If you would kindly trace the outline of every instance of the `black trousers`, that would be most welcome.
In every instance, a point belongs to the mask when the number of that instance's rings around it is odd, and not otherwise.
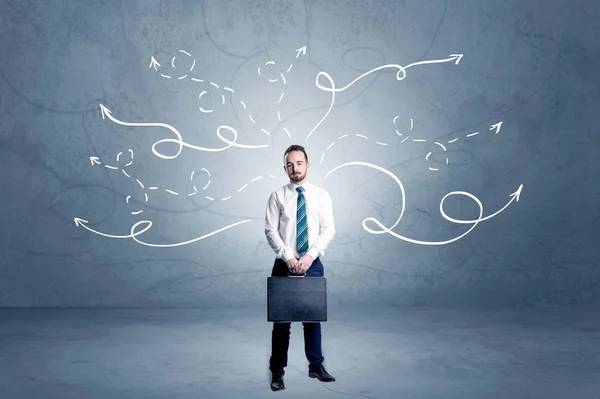
[[[272,350],[270,360],[270,370],[273,372],[284,372],[284,367],[287,367],[289,343],[291,327],[291,323],[274,322],[272,332]],[[309,322],[303,322],[305,351],[306,358],[309,362],[309,370],[314,370],[317,366],[322,364],[324,360],[322,353],[321,338],[321,323]],[[324,277],[324,272],[323,265],[318,257],[313,262],[309,269],[305,272],[306,276]],[[271,276],[287,276],[289,271],[286,262],[280,259],[276,259],[273,267]]]

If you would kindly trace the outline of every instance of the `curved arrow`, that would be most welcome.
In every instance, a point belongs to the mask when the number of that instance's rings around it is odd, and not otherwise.
[[[419,65],[439,63],[445,63],[454,61],[456,66],[462,58],[464,54],[450,54],[449,58],[434,60],[429,60],[412,63],[404,67],[404,66],[397,64],[389,64],[378,67],[364,73],[345,86],[340,88],[336,88],[332,77],[327,73],[323,71],[319,72],[316,77],[315,83],[318,88],[324,91],[332,93],[332,98],[328,110],[321,120],[317,123],[309,133],[306,139],[307,141],[312,134],[322,123],[329,115],[335,102],[335,93],[344,91],[363,78],[368,75],[383,69],[393,68],[398,69],[396,76],[396,80],[400,81],[406,78],[406,69]],[[321,76],[325,76],[331,85],[330,87],[326,87],[320,84],[319,80]]]
[[[83,227],[89,231],[102,236],[110,238],[115,238],[119,239],[132,238],[137,242],[143,245],[155,247],[173,247],[185,245],[194,242],[198,241],[216,234],[223,231],[244,223],[252,221],[251,219],[239,221],[199,237],[183,242],[171,244],[154,244],[143,242],[136,238],[137,236],[142,234],[150,229],[152,225],[152,222],[147,220],[138,222],[131,227],[130,234],[126,235],[113,235],[100,232],[93,229],[87,226],[88,221],[77,217],[74,218],[75,225]],[[135,229],[141,224],[147,224],[147,226],[141,230],[136,232]]]
[[[368,232],[372,234],[380,234],[387,233],[397,238],[411,243],[423,245],[444,245],[456,241],[470,233],[476,226],[480,222],[494,217],[508,207],[514,200],[518,201],[523,185],[521,184],[518,190],[510,195],[512,198],[504,207],[497,212],[484,218],[483,217],[483,206],[480,200],[472,194],[462,191],[457,191],[451,192],[445,195],[440,202],[440,212],[445,219],[451,222],[463,224],[473,224],[469,230],[459,236],[449,240],[441,241],[426,241],[413,239],[398,234],[392,231],[399,223],[404,213],[405,207],[405,193],[404,188],[399,178],[391,172],[381,167],[365,162],[349,162],[337,166],[328,172],[325,176],[326,178],[333,172],[343,167],[351,165],[356,165],[369,167],[380,171],[393,178],[401,189],[402,199],[402,208],[399,216],[395,223],[390,227],[386,227],[379,221],[375,218],[370,217],[363,220],[362,227]],[[461,195],[466,196],[474,200],[479,205],[479,218],[472,220],[461,220],[452,218],[447,215],[443,209],[444,200],[451,195]],[[381,230],[377,231],[369,228],[366,224],[367,221],[375,223]]]
[[[519,202],[520,196],[523,187],[522,183],[517,190],[509,195],[511,198],[506,205],[496,212],[483,218],[480,218],[476,220],[463,220],[450,218],[443,210],[443,202],[448,195],[443,198],[440,204],[440,211],[445,219],[455,223],[462,224],[467,224],[476,223],[479,221],[483,221],[488,220],[496,216],[506,209],[514,201]]]
[[[100,232],[93,229],[87,226],[88,221],[77,217],[75,217],[74,220],[76,226],[78,227],[80,226],[84,228],[89,231],[102,236],[110,238],[119,238],[117,239],[133,238],[132,234],[126,235],[113,235]],[[142,230],[140,232],[134,233],[137,235],[141,234],[148,230],[150,227],[149,225],[146,229]]]
[[[223,151],[233,146],[241,148],[264,148],[270,145],[258,145],[254,146],[248,145],[244,145],[236,143],[237,137],[237,131],[230,126],[222,125],[217,128],[217,135],[221,141],[229,144],[222,148],[207,148],[189,144],[183,141],[182,136],[177,129],[168,124],[162,123],[126,122],[120,120],[114,117],[109,109],[101,103],[100,107],[103,119],[108,118],[113,122],[123,126],[140,127],[162,127],[167,129],[174,133],[177,139],[163,139],[156,142],[152,145],[152,150],[155,155],[164,159],[173,159],[179,156],[184,146],[195,150],[211,152],[218,152]],[[169,142],[174,143],[180,146],[176,154],[172,156],[168,156],[160,153],[156,150],[156,146],[162,143],[166,143]],[[233,133],[234,137],[233,141],[230,141],[224,138],[221,134],[222,129],[228,130]]]
[[[406,66],[404,66],[397,64],[389,64],[380,66],[364,73],[345,86],[337,89],[335,88],[326,88],[319,84],[319,75],[325,72],[321,72],[317,75],[316,84],[318,88],[324,91],[333,92],[333,91],[338,92],[344,91],[363,78],[373,73],[383,69],[393,68],[394,69],[398,69],[396,76],[397,81],[403,80],[406,76],[406,70],[412,67],[419,65],[439,63],[445,63],[455,61],[456,66],[462,58],[464,54],[451,54],[449,58],[434,60],[429,60],[412,63]]]

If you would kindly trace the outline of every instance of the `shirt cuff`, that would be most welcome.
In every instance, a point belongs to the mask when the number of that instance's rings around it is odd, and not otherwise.
[[[305,253],[308,255],[312,257],[314,261],[318,256],[319,258],[319,253],[316,249],[312,248]]]
[[[291,252],[284,252],[283,256],[283,260],[287,262],[288,261],[293,258],[295,258],[294,253],[290,251]]]

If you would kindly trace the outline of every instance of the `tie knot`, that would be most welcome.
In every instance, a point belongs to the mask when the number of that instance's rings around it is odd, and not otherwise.
[[[304,188],[300,186],[298,187],[296,187],[296,191],[299,193],[302,193],[304,190]]]

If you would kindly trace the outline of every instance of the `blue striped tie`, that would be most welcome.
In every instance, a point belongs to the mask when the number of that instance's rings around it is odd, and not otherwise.
[[[308,228],[307,224],[306,203],[303,193],[304,190],[303,187],[297,187],[295,191],[298,191],[297,208],[297,248],[300,255],[303,256],[308,249]]]

